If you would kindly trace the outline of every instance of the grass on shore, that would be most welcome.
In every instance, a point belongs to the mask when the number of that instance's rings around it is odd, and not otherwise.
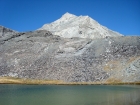
[[[66,82],[58,80],[44,80],[30,79],[23,79],[19,78],[7,77],[0,77],[0,84],[47,84],[62,85],[102,85],[100,84],[109,85],[123,85],[127,84],[134,85],[140,85],[140,82],[124,82],[126,83],[122,82],[103,82],[105,83],[101,82]]]
[[[54,81],[50,80],[44,80],[30,79],[23,79],[19,78],[7,77],[0,77],[0,84],[58,84],[62,83],[62,81],[54,80],[56,81],[52,80]]]

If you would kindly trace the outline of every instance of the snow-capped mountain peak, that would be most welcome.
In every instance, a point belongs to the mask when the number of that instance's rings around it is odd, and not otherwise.
[[[37,30],[46,30],[50,31],[55,35],[56,35],[66,38],[78,37],[83,38],[103,38],[107,36],[111,36],[114,37],[118,36],[122,36],[122,35],[107,28],[99,24],[99,23],[88,16],[78,16],[71,14],[67,12],[68,13],[66,13],[59,19],[49,24],[45,24],[44,26]]]

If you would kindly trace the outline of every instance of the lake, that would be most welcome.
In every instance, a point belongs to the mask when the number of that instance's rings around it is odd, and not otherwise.
[[[1,84],[0,87],[0,105],[140,105],[140,86],[138,85],[27,85]]]

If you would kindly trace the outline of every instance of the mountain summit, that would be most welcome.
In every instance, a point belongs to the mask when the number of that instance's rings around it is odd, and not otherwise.
[[[107,36],[115,37],[118,36],[122,36],[122,35],[107,28],[99,24],[99,23],[88,16],[76,16],[67,12],[68,13],[63,14],[61,18],[49,24],[47,24],[43,25],[40,29],[37,30],[46,30],[50,31],[55,35],[56,35],[66,38],[78,37],[81,38],[92,38],[90,39],[99,38],[103,38]]]
[[[63,15],[62,14],[62,18],[67,19],[74,18],[78,16],[71,14],[67,12]]]

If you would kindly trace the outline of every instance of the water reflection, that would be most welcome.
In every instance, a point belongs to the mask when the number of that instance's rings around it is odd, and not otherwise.
[[[0,85],[0,105],[140,105],[140,86],[134,86],[130,85],[122,86],[111,86],[93,85],[71,86],[49,85]]]

